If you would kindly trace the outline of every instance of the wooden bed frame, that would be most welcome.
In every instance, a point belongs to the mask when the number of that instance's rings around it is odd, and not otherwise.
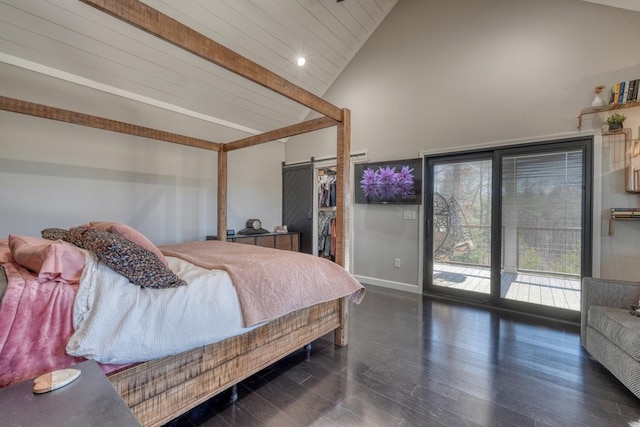
[[[346,207],[349,201],[350,151],[350,111],[335,106],[137,0],[80,0],[137,27],[320,113],[322,117],[224,144],[185,136],[21,100],[0,96],[0,109],[18,113],[216,151],[218,155],[218,205],[217,230],[227,229],[227,152],[334,126],[337,130],[336,157],[337,165],[336,212],[336,263],[345,266],[345,252],[348,247],[348,219]],[[154,426],[163,424],[300,348],[333,331],[335,344],[342,346],[347,344],[348,300],[343,298],[300,310],[277,319],[248,333],[173,356],[143,363],[110,374],[109,379],[144,426]],[[217,233],[222,240],[226,239],[225,233]]]
[[[337,338],[346,323],[342,309],[348,302],[343,299],[320,304],[286,315],[245,334],[176,355],[143,363],[109,375],[109,379],[143,426],[158,426],[163,424],[223,391],[319,338],[334,330]]]

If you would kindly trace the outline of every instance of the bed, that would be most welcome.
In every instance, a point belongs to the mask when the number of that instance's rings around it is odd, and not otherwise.
[[[324,259],[305,254],[255,246],[207,240],[155,247],[146,237],[127,225],[107,222],[94,222],[67,230],[54,228],[43,230],[42,237],[13,235],[0,241],[0,368],[0,387],[27,380],[46,372],[71,366],[85,359],[96,360],[143,425],[160,425],[297,349],[330,332],[345,327],[345,297],[359,303],[365,290],[343,267]]]
[[[249,330],[214,343],[156,359],[128,364],[125,368],[119,364],[105,364],[109,379],[143,425],[161,425],[298,349],[333,331],[335,345],[346,345],[348,341],[348,294],[297,308],[284,314],[250,326]],[[297,86],[142,3],[134,0],[81,0],[86,3],[205,59],[301,104],[318,113],[321,117],[224,144],[185,136],[116,121],[76,111],[71,111],[18,99],[0,96],[0,109],[11,112],[133,135],[215,151],[218,155],[217,230],[227,229],[227,152],[335,126],[337,131],[336,146],[337,179],[336,204],[336,266],[345,266],[345,249],[349,247],[348,218],[350,151],[350,110],[336,106]],[[52,281],[46,281],[39,286],[70,290],[73,285]],[[29,271],[10,259],[5,261],[5,270]],[[162,247],[161,252],[171,259],[181,248]],[[221,242],[197,242],[201,245],[225,244],[225,234],[219,232]]]

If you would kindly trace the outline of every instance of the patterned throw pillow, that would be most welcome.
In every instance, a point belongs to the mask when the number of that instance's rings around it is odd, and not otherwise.
[[[130,226],[122,223],[103,221],[95,221],[78,226],[79,228],[95,229],[112,233],[125,238],[155,254],[165,266],[169,265],[165,257],[159,249],[142,233]]]
[[[48,228],[41,231],[42,238],[55,241],[59,240],[68,241],[69,235],[69,231],[64,229],[58,228]]]
[[[133,283],[142,287],[159,288],[167,288],[180,286],[188,284],[160,262],[157,256],[148,250],[120,236],[109,232],[92,229],[79,229],[74,233],[81,238],[81,247],[94,253],[100,261],[128,279]]]
[[[83,245],[83,236],[86,231],[88,231],[88,228],[80,227],[74,227],[69,229],[67,236],[66,241],[72,244],[81,248],[86,249]]]

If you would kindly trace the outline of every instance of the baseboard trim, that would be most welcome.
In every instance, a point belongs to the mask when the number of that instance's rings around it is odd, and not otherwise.
[[[367,283],[365,284],[371,285],[403,291],[413,293],[420,294],[421,290],[418,285],[404,283],[380,279],[358,275],[354,275],[355,278],[362,283]]]

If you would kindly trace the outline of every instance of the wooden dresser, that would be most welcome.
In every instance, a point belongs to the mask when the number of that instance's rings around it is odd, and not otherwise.
[[[230,236],[227,236],[227,241],[232,242],[246,244],[250,244],[259,246],[279,249],[293,251],[300,251],[300,232],[288,232],[286,233],[272,233],[249,235],[242,235],[238,234]],[[206,236],[206,240],[217,240],[217,236]]]

